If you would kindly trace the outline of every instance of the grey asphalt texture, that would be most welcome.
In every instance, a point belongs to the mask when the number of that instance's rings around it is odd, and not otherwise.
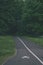
[[[16,43],[16,47],[17,51],[16,56],[15,56],[10,59],[5,63],[2,65],[43,65],[29,52],[23,45],[17,38],[18,37],[14,37],[14,39]],[[43,47],[40,46],[30,41],[25,39],[26,38],[20,37],[27,46],[29,48],[42,60],[43,62]],[[22,57],[24,56],[28,56],[29,58],[30,59],[25,58],[23,59]]]

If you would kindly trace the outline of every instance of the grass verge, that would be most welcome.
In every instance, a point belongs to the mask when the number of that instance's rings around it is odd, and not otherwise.
[[[43,46],[43,37],[35,37],[25,36],[26,40],[27,39],[40,45]]]
[[[15,43],[12,36],[0,36],[0,65],[4,62],[4,60],[10,56],[13,56],[11,55],[15,54]]]

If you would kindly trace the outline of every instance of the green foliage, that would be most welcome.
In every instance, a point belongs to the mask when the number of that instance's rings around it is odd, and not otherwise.
[[[24,12],[22,20],[23,20],[25,28],[26,33],[31,34],[42,34],[43,32],[42,27],[43,29],[43,11],[42,13],[43,9],[43,3],[39,0],[25,0]]]
[[[43,26],[43,1],[41,0],[24,0],[26,1],[20,0],[0,0],[0,34],[15,34],[13,33],[21,34],[19,33],[26,34],[43,34],[43,28],[42,30]]]

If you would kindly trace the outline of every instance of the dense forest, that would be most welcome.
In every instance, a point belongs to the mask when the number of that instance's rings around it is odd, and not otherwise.
[[[15,34],[13,35],[17,34],[26,35],[26,34],[39,35],[43,35],[43,0],[0,0],[0,35],[5,34]]]

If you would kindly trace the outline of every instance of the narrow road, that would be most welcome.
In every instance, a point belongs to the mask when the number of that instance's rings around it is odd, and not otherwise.
[[[16,44],[17,53],[16,56],[15,56],[10,59],[5,63],[2,65],[43,65],[43,48],[39,46],[34,43],[31,42],[31,41],[24,39],[26,38],[20,37],[21,38],[17,37],[14,37]]]

